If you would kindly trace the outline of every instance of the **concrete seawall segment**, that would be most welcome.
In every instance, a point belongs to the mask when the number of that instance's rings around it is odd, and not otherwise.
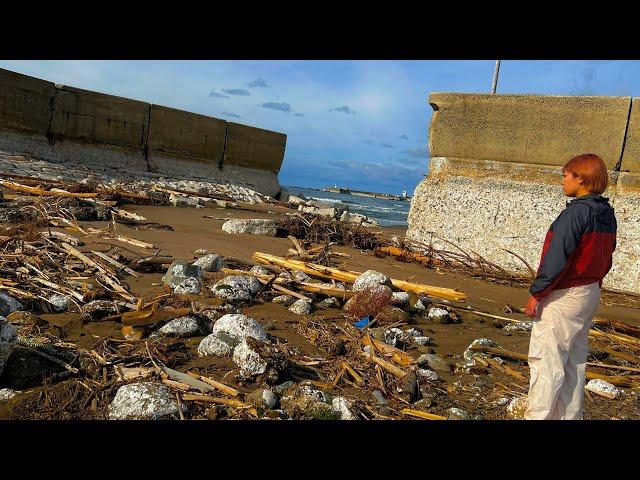
[[[609,169],[610,185],[605,193],[615,210],[618,223],[618,242],[611,270],[603,284],[610,289],[640,293],[640,172],[640,117],[639,102],[628,97],[568,97],[524,95],[437,94],[430,95],[429,102],[435,110],[430,127],[431,160],[429,174],[417,187],[412,198],[407,237],[443,248],[452,248],[436,237],[452,241],[468,252],[475,252],[507,269],[526,271],[524,264],[505,250],[510,250],[524,257],[534,269],[538,267],[544,237],[549,226],[569,200],[562,192],[560,166],[572,157],[586,152],[601,155]]]
[[[286,135],[172,108],[62,85],[0,69],[0,150],[17,153],[25,153],[51,162],[81,164],[122,172],[149,172],[203,179],[214,182],[226,182],[242,184],[267,195],[275,195],[281,190],[277,177],[282,164],[286,143]]]

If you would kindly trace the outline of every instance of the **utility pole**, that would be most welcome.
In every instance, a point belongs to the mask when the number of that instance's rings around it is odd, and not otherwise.
[[[501,60],[496,60],[496,62],[493,79],[491,94],[495,94],[497,85],[498,78]]]

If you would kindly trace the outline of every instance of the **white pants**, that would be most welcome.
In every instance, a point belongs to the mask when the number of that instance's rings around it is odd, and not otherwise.
[[[588,353],[588,334],[600,300],[600,288],[597,282],[592,284],[553,291],[541,301],[538,307],[539,317],[534,323],[531,335],[528,357],[530,369],[530,383],[528,397],[528,406],[524,417],[528,420],[579,420],[583,418],[585,370]]]

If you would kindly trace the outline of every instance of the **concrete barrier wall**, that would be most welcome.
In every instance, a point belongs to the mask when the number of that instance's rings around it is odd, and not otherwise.
[[[275,173],[279,172],[284,154],[286,142],[286,135],[279,133],[239,124],[232,122],[228,122],[227,141],[227,146],[225,154],[225,164],[248,168],[256,168]]]
[[[588,152],[601,156],[609,168],[613,168],[621,157],[631,100],[627,97],[557,96],[527,95],[489,95],[475,94],[433,93],[428,100],[434,109],[431,124],[429,143],[431,155],[435,157],[448,157],[549,165],[562,165],[573,156]]]
[[[286,135],[167,107],[61,85],[0,69],[0,149],[10,152],[28,153],[48,161],[82,163],[101,168],[113,174],[141,171],[221,182],[240,183],[268,195],[276,195],[280,189],[277,176],[283,160],[286,141]]]
[[[505,250],[510,250],[524,257],[531,266],[537,268],[546,231],[569,200],[562,192],[560,166],[573,156],[589,152],[601,155],[610,170],[610,185],[605,193],[615,210],[618,221],[618,243],[611,272],[605,277],[604,286],[610,289],[640,293],[640,176],[637,172],[640,141],[638,103],[626,97],[572,97],[517,95],[437,94],[430,95],[429,102],[435,110],[430,127],[429,140],[432,156],[428,175],[417,187],[412,198],[407,237],[450,249],[439,237],[455,242],[468,252],[476,252],[507,269],[526,272],[524,264]]]

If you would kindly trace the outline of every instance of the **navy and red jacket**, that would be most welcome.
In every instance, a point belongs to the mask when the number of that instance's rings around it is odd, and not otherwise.
[[[532,296],[539,300],[548,295],[551,291],[598,282],[601,288],[603,279],[612,267],[612,254],[616,247],[616,238],[617,224],[613,209],[606,198],[598,194],[588,194],[567,202],[567,206],[550,226],[545,238],[537,275],[529,290]]]

